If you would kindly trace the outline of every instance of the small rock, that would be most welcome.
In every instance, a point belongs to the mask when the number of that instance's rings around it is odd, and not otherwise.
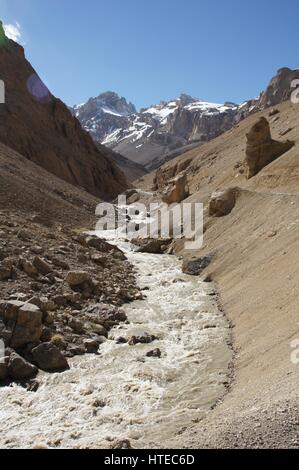
[[[158,348],[157,348],[153,350],[148,352],[146,355],[147,357],[156,358],[161,358],[161,350]]]
[[[132,336],[128,343],[131,347],[132,346],[139,344],[149,344],[153,342],[158,339],[156,336],[145,333],[143,336]]]
[[[91,339],[87,339],[83,341],[83,342],[86,352],[90,354],[94,354],[98,352],[99,347],[99,343],[95,340]]]
[[[89,273],[84,271],[71,271],[67,274],[66,278],[66,282],[72,287],[80,286],[86,282],[88,283],[91,281],[91,277]]]
[[[48,275],[49,274],[53,272],[52,266],[43,259],[37,256],[36,256],[33,261],[33,264],[37,271],[44,276]]]
[[[17,236],[20,240],[25,241],[30,241],[31,237],[31,233],[25,229],[21,229],[18,233]]]

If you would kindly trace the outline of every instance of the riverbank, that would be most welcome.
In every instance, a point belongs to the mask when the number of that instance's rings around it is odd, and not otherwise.
[[[242,191],[231,214],[224,218],[214,220],[207,230],[201,256],[213,251],[216,255],[212,263],[206,271],[217,282],[224,310],[233,327],[234,348],[236,352],[234,367],[234,379],[230,390],[221,403],[200,423],[187,431],[179,439],[168,440],[168,447],[201,448],[296,448],[299,444],[299,419],[298,400],[299,380],[298,367],[291,362],[291,341],[299,338],[298,300],[299,270],[297,260],[299,249],[298,233],[299,215],[299,200],[297,194],[271,194]],[[189,253],[182,252],[186,257]]]

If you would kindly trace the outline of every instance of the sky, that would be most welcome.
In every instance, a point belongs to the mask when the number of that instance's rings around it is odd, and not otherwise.
[[[84,103],[88,98],[109,90],[117,92],[140,108],[178,97],[183,92],[200,99],[218,103],[229,101],[240,103],[259,94],[267,85],[271,77],[282,67],[299,68],[298,38],[299,0],[233,0],[0,0],[0,17],[6,26],[7,34],[25,46],[26,56],[53,93],[69,105]]]

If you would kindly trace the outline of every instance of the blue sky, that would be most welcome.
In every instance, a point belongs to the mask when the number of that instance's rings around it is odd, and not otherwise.
[[[139,108],[176,97],[182,92],[207,100],[217,102],[231,101],[240,102],[258,95],[279,67],[299,68],[298,38],[299,0],[196,0],[0,0],[0,18],[7,24],[15,26],[15,32],[20,31],[21,35],[19,39],[25,46],[27,57],[54,94],[70,105],[83,102],[88,98],[108,90],[114,90],[131,101]]]

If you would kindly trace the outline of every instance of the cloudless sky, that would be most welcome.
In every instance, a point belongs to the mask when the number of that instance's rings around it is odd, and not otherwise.
[[[280,67],[299,68],[299,25],[299,0],[201,0],[0,0],[0,18],[7,24],[19,23],[27,57],[54,94],[70,105],[80,103],[107,90],[115,91],[130,100],[139,108],[177,97],[182,92],[210,101],[219,102],[229,101],[240,102],[258,95]]]

